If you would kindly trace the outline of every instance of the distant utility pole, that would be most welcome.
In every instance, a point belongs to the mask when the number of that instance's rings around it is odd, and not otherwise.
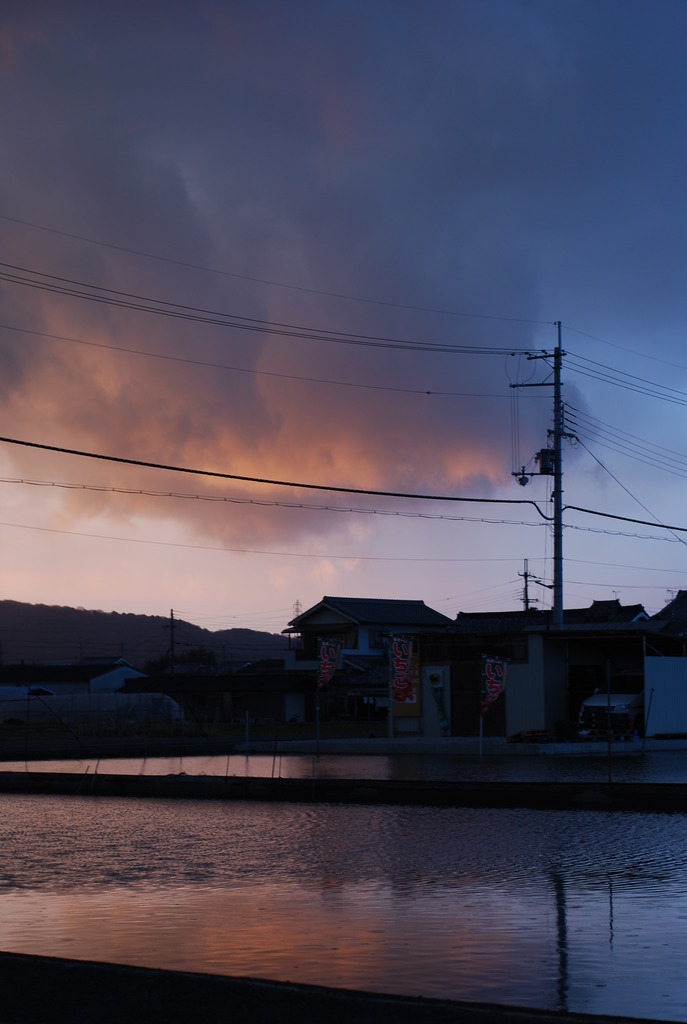
[[[554,540],[553,593],[553,628],[560,629],[563,625],[563,535],[562,438],[566,435],[564,431],[563,408],[561,389],[561,376],[563,351],[561,345],[561,321],[557,321],[555,325],[557,329],[557,344],[553,352],[528,355],[528,359],[553,359],[554,378],[553,383],[554,393],[553,430],[548,431],[548,435],[553,441],[553,447],[548,447],[538,452],[535,458],[539,465],[539,473],[526,473],[524,466],[513,474],[522,486],[528,484],[530,475],[550,475],[554,476],[553,505],[553,536]],[[513,384],[511,388],[551,386],[548,382],[536,384]]]
[[[524,577],[524,588],[523,597],[525,609],[527,612],[532,604],[537,604],[538,598],[529,598],[529,580],[547,589],[553,589],[553,584],[549,584],[545,583],[536,576],[528,571],[528,560],[524,559],[524,572],[517,575]]]
[[[175,656],[175,627],[174,612],[171,608],[170,615],[170,662],[171,674],[174,674]]]
[[[517,574],[524,579],[523,596],[524,610],[528,611],[530,607],[530,601],[528,587],[528,583],[530,576],[528,569],[528,559],[524,559],[524,572]]]

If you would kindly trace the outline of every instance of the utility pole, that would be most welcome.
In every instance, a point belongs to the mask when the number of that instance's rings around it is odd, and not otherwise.
[[[528,559],[524,559],[524,572],[518,574],[523,577],[524,581],[523,596],[524,610],[528,611],[530,606],[530,602],[528,588],[528,583],[530,575],[528,571]]]
[[[174,674],[175,668],[175,638],[174,634],[175,628],[174,612],[171,608],[170,615],[170,662],[171,674]]]
[[[553,625],[555,629],[561,629],[563,625],[563,531],[562,514],[563,510],[562,467],[563,409],[561,393],[561,368],[562,362],[561,333],[561,321],[557,321],[557,344],[554,354],[554,428],[553,432],[554,448],[554,560]]]
[[[557,329],[557,343],[553,353],[549,352],[528,356],[528,359],[553,359],[554,377],[553,381],[554,395],[553,430],[548,431],[549,436],[553,438],[553,448],[542,449],[535,457],[540,467],[538,473],[527,473],[524,466],[513,474],[521,485],[526,486],[531,475],[550,475],[554,476],[553,503],[553,538],[554,542],[553,589],[553,627],[560,630],[563,625],[563,531],[562,442],[564,435],[563,408],[561,389],[561,376],[563,352],[561,342],[562,321],[556,321],[555,325]],[[526,387],[552,386],[548,383],[510,385],[517,388]]]

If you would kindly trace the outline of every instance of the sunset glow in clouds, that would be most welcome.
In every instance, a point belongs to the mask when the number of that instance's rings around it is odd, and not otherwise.
[[[521,489],[511,474],[545,446],[552,419],[551,387],[510,388],[512,383],[549,384],[551,363],[526,357],[556,346],[555,320],[563,323],[565,405],[564,486],[564,514],[565,605],[577,607],[613,597],[657,611],[671,590],[687,586],[686,532],[685,508],[687,365],[684,349],[686,255],[685,146],[687,9],[682,1],[440,0],[436,3],[227,2],[197,4],[4,4],[0,40],[3,179],[0,185],[2,398],[0,436],[171,468],[153,469],[0,442],[2,597],[14,600],[179,616],[212,628],[237,625],[281,631],[294,613],[328,594],[422,599],[441,612],[521,607],[524,559],[544,584],[552,580],[552,532],[535,507],[551,514],[550,479],[535,476]],[[174,472],[174,468],[336,488],[349,493]],[[533,584],[530,595],[546,608],[551,591]],[[355,490],[434,496],[433,500],[365,494]],[[491,503],[436,500],[438,496],[490,499]]]

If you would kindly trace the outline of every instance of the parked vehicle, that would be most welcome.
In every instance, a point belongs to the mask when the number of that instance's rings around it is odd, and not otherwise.
[[[636,734],[642,736],[644,732],[644,691],[637,693],[611,693],[598,691],[583,701],[580,709],[578,723],[578,735],[583,738],[606,738],[610,730],[614,739],[624,739]]]

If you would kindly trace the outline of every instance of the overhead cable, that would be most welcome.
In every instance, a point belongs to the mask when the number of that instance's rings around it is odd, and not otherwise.
[[[352,382],[321,378],[316,378],[254,368],[241,367],[207,360],[154,352],[124,346],[84,340],[0,323],[0,329],[84,346],[103,350],[213,369],[225,370],[229,372],[242,373],[315,384],[434,397],[489,398],[506,398],[504,394],[471,392],[453,392],[427,388],[404,388],[360,382]]]
[[[551,517],[546,515],[534,500],[522,499],[508,499],[438,495],[357,488],[335,485],[316,484],[265,478],[185,467],[108,455],[0,436],[0,442],[29,448],[114,463],[159,470],[206,477],[290,488],[416,500],[495,504],[528,505],[536,509],[543,520],[550,521]]]
[[[0,219],[34,229],[93,245],[159,262],[221,276],[309,294],[386,307],[455,317],[537,325],[550,325],[551,321],[442,309],[401,303],[311,288],[228,271],[204,265],[200,265],[174,258],[83,236],[0,213]]]
[[[5,271],[0,271],[0,279],[10,283],[79,299],[161,316],[250,332],[255,332],[305,340],[364,347],[451,354],[502,355],[514,352],[513,347],[466,346],[437,343],[424,343],[372,335],[325,330],[275,322],[207,309],[82,282],[7,263],[0,262]]]
[[[413,500],[484,504],[529,505],[534,508],[543,520],[549,524],[553,518],[545,514],[534,500],[427,494],[419,493],[356,488],[337,485],[317,484],[258,477],[165,464],[97,453],[0,436],[0,442],[18,446],[119,464],[219,479],[291,488]],[[687,532],[687,527],[674,526],[654,521],[652,522],[567,504],[563,509],[640,525],[657,526],[670,531]]]

